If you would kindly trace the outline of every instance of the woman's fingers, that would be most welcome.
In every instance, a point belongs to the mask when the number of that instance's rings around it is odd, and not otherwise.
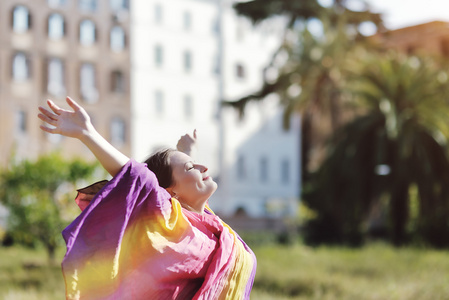
[[[58,121],[54,118],[45,114],[38,114],[38,118],[47,123],[53,126],[56,126],[57,122]]]
[[[75,111],[80,110],[81,108],[81,106],[72,99],[70,97],[66,97],[66,101],[71,108]]]
[[[46,126],[42,125],[40,125],[40,128],[44,131],[49,132],[47,133],[52,133],[52,134],[56,133],[56,129],[54,128],[50,128]]]
[[[51,109],[56,115],[60,115],[63,110],[59,107],[52,101],[51,100],[47,100],[47,103],[48,105]]]
[[[52,113],[46,109],[42,107],[39,107],[39,111],[44,115],[51,119],[56,120],[57,120],[57,115],[56,115]]]

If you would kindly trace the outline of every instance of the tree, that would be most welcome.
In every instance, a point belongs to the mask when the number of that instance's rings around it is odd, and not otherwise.
[[[333,5],[327,8],[320,6],[316,0],[300,1],[278,0],[255,0],[234,5],[237,13],[249,17],[255,24],[276,15],[286,16],[288,20],[287,33],[280,49],[276,52],[270,65],[266,70],[264,85],[259,91],[236,100],[224,102],[239,109],[242,115],[246,102],[254,100],[263,100],[268,94],[275,93],[279,95],[284,109],[284,126],[288,127],[291,114],[301,113],[302,155],[301,160],[303,184],[309,180],[311,154],[314,145],[322,146],[324,140],[328,138],[329,133],[340,127],[343,122],[341,109],[346,96],[342,93],[346,80],[349,66],[354,58],[353,53],[357,47],[364,44],[365,40],[360,32],[359,25],[365,22],[371,22],[380,28],[384,28],[379,14],[371,13],[368,9],[361,11],[354,11],[347,8],[344,1],[335,1]],[[322,34],[315,35],[310,32],[309,27],[311,20],[320,20],[323,30]],[[316,130],[317,118],[321,124],[323,119],[330,119],[330,126],[325,130]],[[288,57],[279,64],[279,55]],[[270,78],[269,73],[277,73],[276,79]]]
[[[448,78],[449,74],[431,58],[408,57],[404,55],[390,53],[383,55],[363,56],[362,69],[356,70],[351,81],[352,92],[365,112],[356,118],[335,134],[330,144],[328,157],[313,178],[310,188],[305,194],[304,201],[313,209],[319,211],[319,217],[308,224],[307,239],[311,242],[341,242],[360,243],[364,233],[363,223],[366,221],[373,204],[380,201],[383,195],[388,198],[389,220],[389,232],[394,244],[400,246],[407,242],[408,237],[407,230],[410,214],[410,205],[409,192],[412,187],[417,186],[419,197],[419,210],[416,234],[433,246],[449,246],[449,162],[447,157],[449,134]],[[323,229],[327,230],[328,236],[322,236]]]
[[[80,180],[85,179],[93,173],[98,165],[84,162],[78,158],[68,162],[56,153],[41,157],[35,161],[26,160],[13,164],[8,168],[2,171],[0,175],[0,199],[9,211],[8,223],[8,229],[14,240],[29,245],[35,245],[38,241],[46,247],[50,262],[53,262],[55,251],[58,245],[61,231],[73,217],[77,208],[67,194],[74,191],[74,184]]]

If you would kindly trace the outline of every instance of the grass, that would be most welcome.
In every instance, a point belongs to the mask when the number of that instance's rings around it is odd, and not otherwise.
[[[52,266],[48,265],[48,259],[45,251],[41,249],[35,250],[19,247],[0,247],[0,299],[7,300],[59,300],[65,298],[65,287],[59,262]],[[56,260],[60,262],[64,254],[61,248],[58,252]]]
[[[430,300],[449,299],[449,265],[448,252],[413,248],[396,249],[384,244],[377,243],[358,249],[352,249],[341,247],[330,247],[310,248],[303,245],[284,246],[274,245],[261,245],[254,248],[258,259],[258,270],[251,299],[256,300],[316,299],[325,300],[337,299],[348,300]],[[59,264],[55,266],[48,266],[45,252],[41,250],[32,250],[19,247],[0,248],[0,299],[9,300],[43,300],[64,299],[64,285]],[[58,262],[62,259],[64,249],[60,248],[57,258]]]
[[[251,299],[263,300],[270,299],[312,299],[329,300],[333,299],[356,300],[428,300],[449,299],[449,265],[448,252],[442,251],[408,248],[396,249],[386,244],[372,244],[360,249],[351,249],[340,247],[333,247],[310,248],[300,245],[286,247],[274,246],[263,246],[255,249],[258,260],[258,271]]]

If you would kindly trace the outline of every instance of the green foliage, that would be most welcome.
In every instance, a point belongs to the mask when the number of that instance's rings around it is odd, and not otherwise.
[[[383,56],[364,57],[365,63],[359,72],[355,72],[353,82],[353,92],[364,105],[365,113],[356,118],[335,134],[330,144],[328,157],[314,177],[310,185],[306,186],[305,201],[311,208],[319,212],[321,219],[309,224],[310,241],[315,241],[320,238],[319,232],[325,229],[333,230],[331,236],[339,242],[353,239],[355,234],[362,238],[365,234],[363,225],[373,205],[380,201],[382,193],[389,196],[389,231],[394,243],[400,245],[408,240],[407,229],[415,231],[410,233],[421,236],[425,241],[435,246],[449,246],[449,167],[447,141],[449,130],[447,123],[449,112],[446,96],[449,92],[447,82],[438,80],[438,76],[444,71],[430,59],[404,56],[395,54],[388,54]],[[416,211],[416,203],[410,202],[409,197],[411,187],[416,187],[419,198],[419,212]],[[376,169],[381,165],[388,166],[389,172],[383,175],[376,173]],[[408,227],[409,222],[418,223]]]
[[[69,200],[68,193],[74,193],[74,184],[81,179],[85,179],[91,175],[97,166],[96,164],[90,164],[77,159],[70,161],[65,160],[58,154],[51,154],[46,156],[42,156],[35,161],[25,160],[11,165],[0,173],[0,197],[2,204],[6,206],[10,214],[8,218],[8,230],[14,240],[29,246],[35,246],[39,242],[45,245],[51,259],[60,240],[60,232],[74,216],[73,212],[75,205]]]
[[[335,0],[330,7],[324,7],[320,5],[319,1],[315,0],[304,0],[300,1],[282,0],[249,0],[251,1],[239,2],[233,5],[238,14],[248,17],[252,22],[256,24],[272,17],[281,15],[288,18],[288,26],[293,27],[296,22],[313,18],[322,18],[324,14],[334,23],[344,16],[346,24],[357,25],[366,21],[370,21],[379,26],[383,23],[380,14],[371,12],[367,9],[359,11],[354,11],[348,8],[345,1]]]

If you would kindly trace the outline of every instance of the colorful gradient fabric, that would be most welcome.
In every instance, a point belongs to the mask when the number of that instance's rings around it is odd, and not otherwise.
[[[232,229],[223,222],[208,208],[202,215],[182,209],[180,203],[159,186],[155,175],[143,164],[130,160],[111,181],[102,183],[103,187],[91,200],[88,192],[79,194],[76,201],[84,211],[62,232],[67,245],[67,252],[62,263],[62,267],[66,285],[66,299],[115,299],[119,300],[162,299],[249,299],[256,268],[256,262],[254,254]],[[92,195],[96,193],[97,185],[87,188]]]

